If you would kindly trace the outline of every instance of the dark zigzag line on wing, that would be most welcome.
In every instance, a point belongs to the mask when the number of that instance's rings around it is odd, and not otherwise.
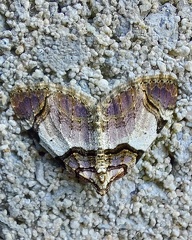
[[[136,156],[137,162],[142,155],[143,155],[144,151],[140,150],[137,150],[132,147],[128,144],[126,143],[122,143],[124,144],[119,144],[116,148],[112,149],[102,149],[104,150],[104,154],[107,155],[113,154],[117,154],[123,150],[127,149],[128,150],[136,154],[137,154],[137,158]],[[97,150],[90,150],[86,151],[85,149],[78,147],[75,147],[71,148],[63,155],[59,157],[63,159],[70,157],[70,155],[74,153],[78,153],[83,156],[97,156]]]

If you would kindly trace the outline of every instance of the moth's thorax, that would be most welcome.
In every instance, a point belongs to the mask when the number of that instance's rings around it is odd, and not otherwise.
[[[97,183],[97,188],[99,192],[103,192],[106,191],[107,187],[107,186],[110,182],[111,179],[110,178],[107,170],[108,164],[108,162],[105,155],[103,150],[99,149],[97,154],[96,157],[95,165],[97,180],[95,180],[96,185]]]
[[[108,163],[107,158],[108,157],[104,154],[104,150],[99,149],[97,152],[97,154],[95,160],[95,168],[98,174],[102,173],[102,174],[107,172]]]

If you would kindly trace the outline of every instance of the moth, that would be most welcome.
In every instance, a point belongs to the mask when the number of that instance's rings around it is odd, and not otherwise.
[[[93,184],[100,195],[104,195],[108,190],[112,182],[124,176],[134,165],[153,142],[170,117],[172,113],[176,103],[178,92],[176,79],[169,75],[162,75],[138,78],[134,82],[121,85],[113,90],[108,96],[101,98],[98,102],[94,103],[93,98],[77,92],[76,90],[54,84],[49,84],[41,83],[33,86],[15,87],[11,94],[11,104],[16,116],[21,121],[21,125],[33,130],[38,136],[40,145],[50,153],[53,158],[59,157],[64,163],[67,171],[79,179],[84,179]]]

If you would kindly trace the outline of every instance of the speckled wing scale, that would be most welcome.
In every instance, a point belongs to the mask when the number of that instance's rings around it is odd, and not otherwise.
[[[93,184],[99,194],[104,195],[108,190],[111,183],[116,180],[125,175],[128,171],[149,147],[156,138],[158,133],[166,123],[175,105],[177,98],[177,84],[175,79],[168,75],[159,75],[157,76],[145,77],[138,79],[133,83],[123,85],[113,90],[107,97],[102,98],[96,105],[92,97],[85,96],[72,89],[68,89],[64,87],[52,84],[41,84],[31,87],[16,87],[11,94],[11,103],[16,115],[21,121],[22,124],[35,131],[39,135],[40,143],[53,157],[58,157],[65,163],[66,169],[76,177],[87,180]]]

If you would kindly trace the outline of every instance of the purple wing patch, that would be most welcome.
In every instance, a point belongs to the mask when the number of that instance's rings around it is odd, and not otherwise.
[[[32,89],[27,89],[17,88],[17,92],[13,92],[13,94],[11,94],[11,98],[12,106],[18,118],[26,120],[24,119],[28,119],[27,120],[33,119],[36,114],[41,111],[45,103],[45,100],[48,93],[46,89],[38,90],[38,89],[33,91]],[[25,93],[25,94],[22,93],[26,92]]]
[[[115,89],[106,97],[102,99],[95,105],[93,98],[78,94],[74,90],[52,84],[40,84],[33,87],[15,88],[11,94],[11,104],[17,117],[31,128],[37,133],[40,140],[40,144],[54,157],[59,157],[65,164],[67,171],[79,179],[83,179],[92,183],[99,194],[104,195],[108,190],[112,182],[124,176],[132,167],[135,163],[150,146],[157,136],[158,131],[165,125],[176,103],[178,93],[176,80],[170,76],[160,75],[156,76],[140,78],[134,83],[123,85]]]
[[[157,81],[156,85],[154,82],[150,83],[150,82],[145,86],[145,90],[147,95],[150,100],[154,101],[160,105],[165,109],[172,109],[175,105],[175,103],[177,99],[177,87],[176,85],[171,83],[172,82],[168,82],[165,84],[162,82],[158,83]]]

